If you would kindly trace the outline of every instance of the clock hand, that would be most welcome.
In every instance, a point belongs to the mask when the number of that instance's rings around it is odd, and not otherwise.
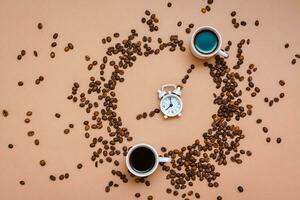
[[[169,97],[170,103],[170,107],[172,107],[173,106],[171,97]]]

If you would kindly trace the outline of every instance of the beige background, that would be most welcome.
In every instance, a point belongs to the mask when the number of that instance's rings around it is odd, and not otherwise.
[[[222,34],[224,41],[232,40],[234,44],[242,38],[251,38],[251,45],[245,47],[245,66],[253,62],[259,69],[254,76],[255,82],[263,91],[255,98],[250,98],[248,93],[244,93],[244,101],[255,105],[254,114],[239,123],[246,136],[242,143],[243,148],[252,150],[254,156],[245,158],[242,165],[230,164],[225,167],[218,167],[222,174],[219,180],[220,188],[208,188],[205,182],[198,182],[193,189],[200,192],[202,199],[215,199],[219,193],[226,199],[262,200],[269,199],[300,199],[299,185],[300,173],[299,147],[300,137],[300,103],[299,85],[300,60],[294,67],[290,63],[294,54],[300,52],[300,0],[280,0],[250,1],[236,0],[216,1],[212,6],[212,12],[203,15],[200,10],[205,1],[185,0],[174,0],[172,8],[167,8],[165,0],[146,1],[138,0],[82,1],[76,0],[54,1],[22,0],[0,0],[0,109],[7,109],[10,114],[8,118],[0,117],[0,200],[39,199],[134,199],[134,192],[141,192],[144,200],[150,193],[157,199],[176,199],[166,194],[164,189],[170,185],[165,179],[165,173],[159,170],[150,178],[151,186],[138,185],[131,181],[108,193],[103,192],[108,180],[119,182],[118,178],[110,175],[111,165],[106,164],[96,169],[90,160],[91,150],[88,146],[89,140],[84,139],[81,123],[87,116],[78,106],[67,101],[66,97],[70,91],[73,81],[79,80],[83,86],[94,71],[88,72],[83,57],[87,54],[94,59],[101,59],[106,48],[100,42],[101,38],[118,31],[123,38],[132,28],[136,28],[140,34],[166,38],[171,34],[178,34],[187,44],[191,35],[185,34],[184,29],[191,22],[196,26],[211,25],[217,28]],[[119,98],[119,112],[134,138],[135,142],[147,142],[158,148],[165,146],[170,149],[189,144],[197,137],[202,138],[202,133],[210,127],[211,116],[218,108],[212,104],[212,94],[215,90],[207,68],[203,68],[201,61],[195,59],[189,51],[172,53],[165,51],[159,55],[149,58],[140,58],[131,69],[126,72],[126,82],[116,87]],[[137,114],[158,107],[156,91],[162,84],[172,82],[179,83],[191,63],[197,64],[197,68],[192,74],[183,92],[184,111],[180,119],[164,121],[160,115],[139,121],[134,118]],[[149,33],[147,29],[140,21],[145,9],[149,9],[158,15],[160,20],[158,33]],[[263,97],[278,95],[283,90],[287,95],[282,101],[270,108],[263,101]],[[59,33],[57,56],[53,61],[49,57],[51,38],[54,31]],[[230,14],[231,10],[236,10],[238,19],[247,21],[248,25],[237,30],[232,27]],[[70,173],[70,180],[51,182],[48,177],[51,173],[57,175],[66,172]],[[38,147],[33,144],[33,139],[27,136],[26,131],[34,129],[41,143]],[[266,135],[260,130],[263,125],[267,126],[272,140],[270,144],[265,142]],[[27,110],[33,110],[32,122],[28,125],[23,122]],[[73,42],[76,48],[68,53],[63,52],[63,47],[68,42]],[[27,54],[20,63],[15,58],[21,49],[27,49]],[[75,123],[75,128],[68,136],[62,133],[69,123]],[[46,80],[36,87],[34,81],[39,75],[44,75]],[[230,53],[229,63],[235,63],[235,47]],[[41,53],[36,60],[31,54],[35,48]],[[242,194],[236,191],[237,185],[243,185],[245,190]],[[286,80],[286,86],[281,88],[278,84],[279,79]],[[279,146],[274,141],[279,135],[284,140]],[[42,168],[39,164],[40,159],[45,159],[48,164]],[[38,22],[43,22],[44,26],[43,30],[38,30],[36,26]],[[259,126],[254,123],[259,116],[264,122]],[[54,116],[54,112],[60,112],[63,116],[58,120]],[[256,19],[260,19],[260,26],[256,28],[253,24]],[[80,161],[85,166],[80,170],[75,168]],[[24,87],[17,86],[18,80],[24,80]],[[184,23],[180,28],[175,25],[179,19]],[[12,143],[16,146],[11,150],[7,148],[8,143]],[[26,186],[19,185],[19,180],[26,180]],[[283,47],[286,42],[290,43],[289,50]],[[106,134],[104,130],[94,135]]]

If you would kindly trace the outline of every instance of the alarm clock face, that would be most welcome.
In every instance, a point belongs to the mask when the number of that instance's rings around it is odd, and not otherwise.
[[[179,115],[181,113],[183,106],[182,99],[181,101],[180,97],[174,94],[166,94],[161,100],[160,104],[160,108],[163,114],[164,114],[169,117],[173,117]]]

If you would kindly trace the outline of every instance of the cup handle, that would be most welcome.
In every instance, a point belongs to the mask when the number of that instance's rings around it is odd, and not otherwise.
[[[162,162],[170,162],[171,160],[171,158],[169,157],[158,157],[158,161],[159,163]]]
[[[222,57],[227,58],[228,58],[228,54],[224,51],[220,49],[216,54]]]

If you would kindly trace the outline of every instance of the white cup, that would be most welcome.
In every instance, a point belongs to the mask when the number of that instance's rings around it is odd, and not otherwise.
[[[131,147],[126,156],[126,165],[129,171],[134,175],[138,177],[145,177],[151,175],[157,168],[159,163],[162,162],[170,162],[171,160],[171,158],[167,157],[160,157],[155,149],[150,145],[142,143],[138,144],[137,144]],[[130,157],[133,151],[140,147],[144,147],[150,149],[153,153],[155,157],[155,163],[151,169],[145,172],[140,172],[136,170],[131,166],[130,161]]]
[[[215,55],[219,55],[219,56],[227,58],[228,56],[228,54],[222,50],[221,51],[222,39],[220,33],[214,28],[210,26],[202,26],[195,30],[192,36],[190,43],[190,49],[193,55],[197,57],[198,58],[203,59],[207,59]],[[217,37],[218,41],[218,45],[216,49],[212,52],[210,54],[206,54],[199,52],[195,47],[195,43],[194,45],[195,36],[200,32],[204,30],[208,30],[214,32]]]

